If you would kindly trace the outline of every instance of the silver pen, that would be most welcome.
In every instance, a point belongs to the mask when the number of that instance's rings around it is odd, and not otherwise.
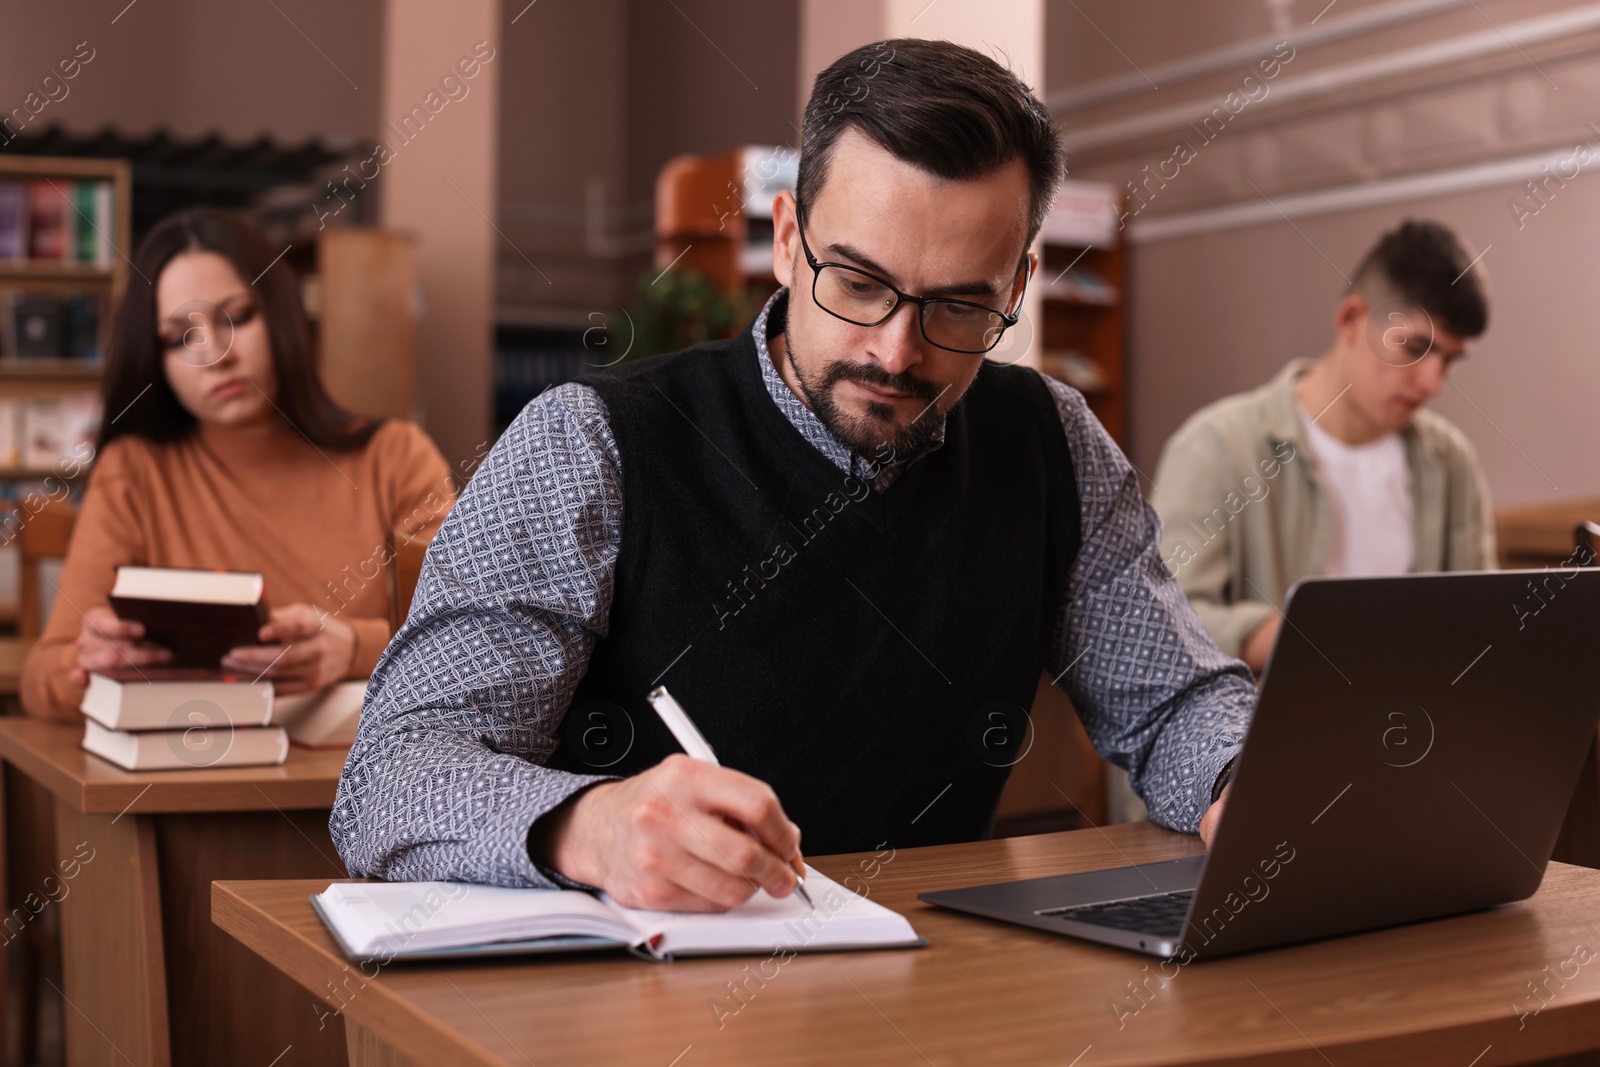
[[[716,765],[720,763],[711,747],[678,702],[674,699],[664,686],[658,686],[648,694],[647,700],[684,750],[691,758]],[[803,861],[797,856],[790,860],[790,864],[797,874],[796,893],[815,911],[815,906],[803,884],[805,873]],[[754,831],[746,830],[755,836]]]

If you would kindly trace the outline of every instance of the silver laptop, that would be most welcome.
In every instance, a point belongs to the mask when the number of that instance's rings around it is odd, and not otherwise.
[[[1483,909],[1530,897],[1542,879],[1600,720],[1600,570],[1573,569],[1464,573],[1369,579],[1327,578],[1302,581],[1292,591],[1212,850],[1203,857],[926,893],[919,899],[960,911],[1187,962]]]

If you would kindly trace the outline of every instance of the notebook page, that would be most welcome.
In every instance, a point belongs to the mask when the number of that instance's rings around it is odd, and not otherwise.
[[[640,938],[613,910],[585,892],[557,890],[510,888],[444,882],[333,884],[319,898],[341,938],[357,953],[369,954],[465,947],[489,942],[575,934],[610,938],[636,944]]]
[[[658,954],[712,952],[767,952],[783,946],[794,951],[864,945],[905,944],[918,939],[906,918],[853,892],[808,866],[805,885],[817,907],[814,911],[796,894],[779,899],[760,890],[742,905],[727,912],[711,914],[657,911],[625,908],[602,896],[608,905],[654,939],[653,948]]]

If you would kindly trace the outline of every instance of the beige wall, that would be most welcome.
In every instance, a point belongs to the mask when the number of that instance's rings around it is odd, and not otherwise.
[[[1141,290],[1133,315],[1135,461],[1151,475],[1163,440],[1198,404],[1260,384],[1291,357],[1315,357],[1332,339],[1332,312],[1344,283],[1317,249],[1348,274],[1375,236],[1407,216],[1430,216],[1454,227],[1478,247],[1493,245],[1485,258],[1493,291],[1490,327],[1432,407],[1460,426],[1478,450],[1497,505],[1600,492],[1600,359],[1596,359],[1591,309],[1600,281],[1600,179],[1588,176],[1570,185],[1519,233],[1504,203],[1511,189],[1496,189],[1295,221],[1304,236],[1282,223],[1136,246],[1132,273]]]
[[[1590,353],[1589,293],[1600,288],[1600,183],[1588,171],[1558,190],[1538,216],[1519,223],[1506,204],[1538,170],[1475,187],[1430,192],[1379,205],[1281,218],[1271,212],[1305,194],[1372,188],[1374,183],[1434,175],[1447,184],[1488,163],[1561,150],[1581,140],[1600,144],[1583,120],[1600,117],[1600,27],[1507,47],[1496,35],[1542,19],[1594,11],[1577,0],[1477,0],[1417,22],[1331,44],[1299,47],[1260,105],[1251,104],[1169,182],[1158,187],[1131,226],[1130,295],[1131,456],[1152,474],[1161,445],[1186,415],[1213,399],[1260,383],[1290,357],[1320,354],[1331,337],[1330,317],[1346,274],[1381,232],[1405,217],[1434,217],[1457,228],[1484,257],[1493,290],[1490,328],[1434,407],[1465,430],[1479,452],[1497,504],[1600,492],[1594,402],[1600,399],[1600,365]],[[1215,0],[1179,6],[1148,0],[1077,0],[1082,13],[1052,5],[1047,58],[1051,93],[1142,69],[1159,75],[1162,63],[1274,30],[1268,7],[1254,0]],[[1247,60],[1216,74],[1065,113],[1077,175],[1120,183],[1145,178],[1144,167],[1170,157],[1177,141],[1201,142],[1180,124],[1117,141],[1118,126],[1187,102],[1198,115],[1219,103],[1251,67]],[[1434,68],[1420,61],[1392,75],[1296,101],[1289,88],[1297,79],[1324,80],[1398,50],[1434,47],[1474,35],[1487,39],[1496,50]],[[1293,41],[1325,3],[1293,0],[1278,31]],[[1251,225],[1234,227],[1210,212],[1238,207],[1262,213]],[[1157,227],[1187,218],[1203,228],[1188,237],[1162,237]],[[1385,7],[1389,0],[1337,5],[1328,20]]]
[[[82,41],[94,49],[94,58],[68,86],[69,94],[37,115],[38,125],[60,122],[75,132],[93,132],[110,123],[133,135],[164,127],[183,137],[216,132],[242,140],[266,133],[292,142],[307,138],[370,138],[378,125],[383,0],[277,0],[273,3],[218,3],[211,0],[142,0],[118,15],[124,4],[7,3],[0,40],[0,107],[8,111]]]
[[[593,252],[586,239],[585,201],[593,184],[605,206],[602,232],[622,239],[624,226],[648,226],[648,217],[624,217],[625,167],[628,147],[626,101],[628,79],[625,0],[587,0],[580,4],[540,2],[526,8],[527,0],[507,0],[502,9],[503,68],[499,140],[500,225],[515,248],[503,241],[498,251],[499,304],[578,307],[577,321],[584,322],[582,308],[612,305],[617,281],[614,261]],[[544,273],[529,266],[516,249],[521,249]]]
[[[797,0],[675,0],[587,0],[582,4],[536,4],[518,18],[527,0],[506,0],[504,32],[507,56],[501,138],[502,225],[510,239],[550,277],[548,282],[508,246],[499,255],[501,303],[512,319],[593,325],[633,300],[635,281],[652,264],[654,184],[661,166],[679,154],[722,152],[743,144],[795,143]]]
[[[417,398],[423,422],[453,465],[479,454],[490,442],[490,400],[496,258],[501,240],[492,223],[497,209],[499,85],[505,57],[500,54],[500,0],[454,0],[447,8],[427,0],[390,0],[384,35],[383,140],[394,149],[394,159],[383,168],[381,207],[383,225],[414,233],[419,239],[419,273],[426,309],[418,330]],[[460,99],[449,100],[406,143],[398,129],[419,102],[431,112],[449,75]],[[474,78],[463,79],[456,66],[465,60],[482,61]]]

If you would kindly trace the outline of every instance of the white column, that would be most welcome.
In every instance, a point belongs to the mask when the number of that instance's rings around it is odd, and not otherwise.
[[[497,189],[501,3],[497,0],[452,0],[448,5],[422,0],[386,0],[379,138],[393,150],[392,159],[382,168],[381,224],[416,234],[425,313],[418,330],[417,394],[423,423],[453,465],[474,455],[491,433],[492,356],[498,234],[496,230]]]

